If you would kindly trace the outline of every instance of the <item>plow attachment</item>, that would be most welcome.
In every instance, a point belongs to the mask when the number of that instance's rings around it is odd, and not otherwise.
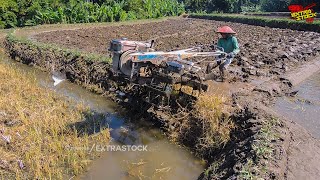
[[[208,85],[202,82],[204,75],[204,70],[194,62],[188,60],[195,57],[216,57],[225,54],[222,49],[212,52],[201,52],[201,48],[198,47],[168,52],[156,51],[152,48],[153,42],[149,43],[145,42],[129,41],[125,39],[111,41],[109,50],[113,52],[113,59],[112,64],[114,75],[125,79],[130,83],[134,83],[141,87],[149,93],[140,96],[148,96],[145,100],[151,102],[155,100],[159,101],[164,98],[169,99],[176,89],[175,86],[179,85],[180,87],[185,86],[189,87],[190,91],[189,95],[194,96],[208,90]],[[200,93],[194,93],[194,91],[198,91]]]

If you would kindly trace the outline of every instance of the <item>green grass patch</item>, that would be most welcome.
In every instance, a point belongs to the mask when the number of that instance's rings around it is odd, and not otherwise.
[[[274,129],[279,126],[281,125],[281,123],[279,119],[271,117],[270,119],[263,121],[262,127],[259,131],[257,135],[257,138],[252,145],[252,147],[253,151],[256,156],[256,158],[248,158],[246,163],[243,165],[241,170],[240,171],[240,179],[246,179],[250,180],[255,179],[261,179],[265,176],[268,171],[268,167],[261,162],[264,161],[269,161],[272,157],[272,156],[274,149],[272,145],[272,142],[279,138],[280,136]]]
[[[191,14],[189,17],[193,18],[210,19],[210,20],[225,21],[241,23],[246,24],[260,26],[265,26],[275,28],[291,29],[296,30],[309,31],[320,32],[320,21],[316,20],[312,23],[307,23],[304,21],[298,21],[290,19],[276,19],[264,17],[256,16],[248,16],[236,14]]]

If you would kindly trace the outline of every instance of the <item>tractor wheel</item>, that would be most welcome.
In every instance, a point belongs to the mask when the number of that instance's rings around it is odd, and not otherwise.
[[[125,52],[121,55],[119,63],[120,72],[121,71],[124,75],[129,76],[131,75],[132,67],[132,62],[130,54],[137,52],[133,50],[129,50]],[[137,74],[136,73],[135,71],[133,75]]]

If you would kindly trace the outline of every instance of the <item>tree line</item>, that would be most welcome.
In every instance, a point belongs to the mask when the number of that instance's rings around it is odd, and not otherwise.
[[[192,12],[205,12],[209,13],[214,12],[226,12],[230,13],[249,12],[285,12],[289,11],[288,6],[292,4],[299,4],[304,6],[304,7],[312,3],[316,3],[318,2],[317,6],[313,9],[318,12],[320,9],[320,4],[319,0],[180,0],[180,2],[184,2],[187,11]]]
[[[184,12],[185,9],[184,4],[175,0],[120,0],[116,1],[112,0],[100,0],[96,1],[82,0],[0,0],[0,28],[9,28],[19,26],[31,26],[41,24],[68,23],[79,23],[102,22],[108,22],[130,20],[136,19],[157,18],[165,16],[172,16],[179,15]]]
[[[208,13],[215,12],[225,12],[232,13],[266,11],[288,11],[288,5],[295,3],[296,4],[301,4],[305,6],[315,1],[316,0],[0,0],[0,28],[6,28],[27,26],[31,26],[41,24],[68,23],[110,22],[137,19],[157,18],[165,16],[172,16],[179,15],[186,11],[189,12],[204,12]],[[320,11],[320,2],[315,9],[316,11]]]

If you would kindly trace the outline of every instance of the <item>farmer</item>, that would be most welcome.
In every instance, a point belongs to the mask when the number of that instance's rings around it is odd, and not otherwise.
[[[236,54],[240,51],[237,39],[233,36],[236,34],[229,26],[224,26],[219,28],[218,27],[217,33],[220,33],[222,37],[218,41],[217,46],[224,49],[222,50],[226,53],[227,53],[226,57],[224,61],[222,61],[225,56],[226,55],[221,55],[217,58],[216,62],[210,63],[208,64],[207,69],[207,74],[211,73],[213,69],[219,66],[220,73],[222,81],[223,81],[226,69],[232,61]]]

